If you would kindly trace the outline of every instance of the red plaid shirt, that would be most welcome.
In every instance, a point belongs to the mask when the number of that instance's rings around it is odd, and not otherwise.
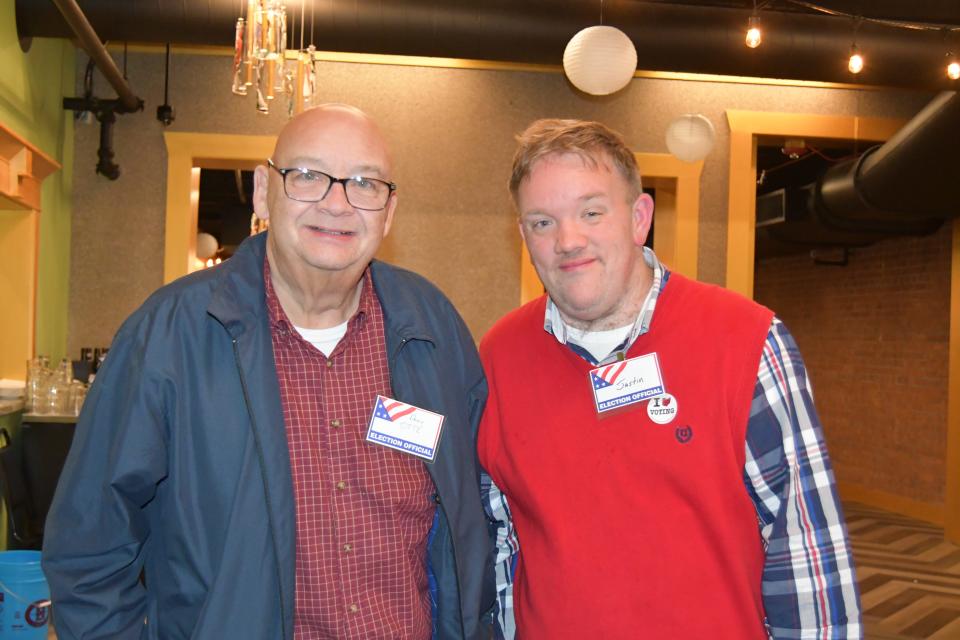
[[[431,607],[425,565],[427,537],[435,514],[434,487],[422,460],[364,441],[377,394],[392,396],[386,352],[383,313],[368,269],[364,275],[358,311],[349,321],[346,334],[328,358],[299,335],[283,311],[270,280],[269,264],[265,259],[264,272],[268,310],[291,463],[296,505],[296,553],[295,640],[333,639],[429,639],[432,634]]]

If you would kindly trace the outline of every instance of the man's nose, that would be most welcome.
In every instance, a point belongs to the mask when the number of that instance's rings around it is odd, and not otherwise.
[[[585,236],[575,222],[562,221],[557,224],[557,231],[555,249],[557,253],[569,253],[577,250],[581,248],[585,245]]]
[[[335,215],[343,215],[353,212],[353,207],[349,202],[346,195],[346,185],[341,182],[333,183],[325,196],[319,203],[322,207]]]

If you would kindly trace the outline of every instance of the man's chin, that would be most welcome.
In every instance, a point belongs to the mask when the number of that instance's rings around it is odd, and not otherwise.
[[[572,323],[585,324],[593,323],[604,315],[599,303],[595,298],[588,299],[566,298],[568,297],[559,298],[551,295],[551,298],[557,306],[565,320]]]

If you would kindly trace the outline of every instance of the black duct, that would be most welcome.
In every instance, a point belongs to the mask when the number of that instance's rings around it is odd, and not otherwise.
[[[782,190],[757,197],[757,256],[762,257],[817,248],[860,247],[888,237],[927,235],[937,230],[945,220],[960,216],[960,133],[960,93],[942,92],[883,145],[871,148],[857,158],[831,166],[818,181],[802,187]]]
[[[579,0],[349,0],[317,0],[306,3],[308,33],[312,9],[314,41],[321,50],[367,53],[434,56],[559,65],[567,42],[579,29],[599,23],[598,3]],[[841,82],[853,81],[845,66],[853,32],[848,18],[793,11],[763,10],[762,17],[766,37],[760,50],[744,47],[743,36],[749,9],[735,8],[652,2],[610,2],[604,6],[604,23],[623,29],[636,45],[640,69]],[[238,0],[84,0],[83,10],[100,37],[112,41],[232,46],[235,21],[240,9]],[[861,50],[870,52],[868,65],[856,79],[858,83],[931,89],[948,87],[943,69],[944,37],[938,32],[905,30],[864,23],[856,37]],[[70,32],[51,2],[15,0],[19,37],[70,37]],[[298,3],[290,3],[291,18],[299,21]]]
[[[761,259],[774,256],[808,252],[812,249],[844,249],[864,247],[895,234],[851,229],[835,229],[823,220],[818,211],[816,194],[817,183],[782,189],[757,197],[757,218],[755,252],[757,258]]]
[[[924,220],[952,218],[960,214],[960,92],[942,92],[883,145],[869,150],[856,159],[831,167],[820,181],[818,192],[819,204],[825,214],[835,221],[836,227],[883,228],[889,224],[918,224]]]

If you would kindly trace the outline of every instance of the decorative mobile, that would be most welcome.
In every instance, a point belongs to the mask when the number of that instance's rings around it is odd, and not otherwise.
[[[287,55],[287,18],[286,7],[278,0],[246,0],[246,16],[242,15],[244,7],[241,0],[241,16],[237,19],[235,31],[232,92],[245,97],[249,87],[256,86],[256,108],[260,113],[269,114],[270,103],[277,95],[284,94],[288,97],[287,114],[291,117],[314,104],[316,93],[316,47],[312,44],[304,46],[306,0],[301,0],[300,25],[300,47],[293,55]],[[313,34],[313,5],[311,0],[311,41]]]

